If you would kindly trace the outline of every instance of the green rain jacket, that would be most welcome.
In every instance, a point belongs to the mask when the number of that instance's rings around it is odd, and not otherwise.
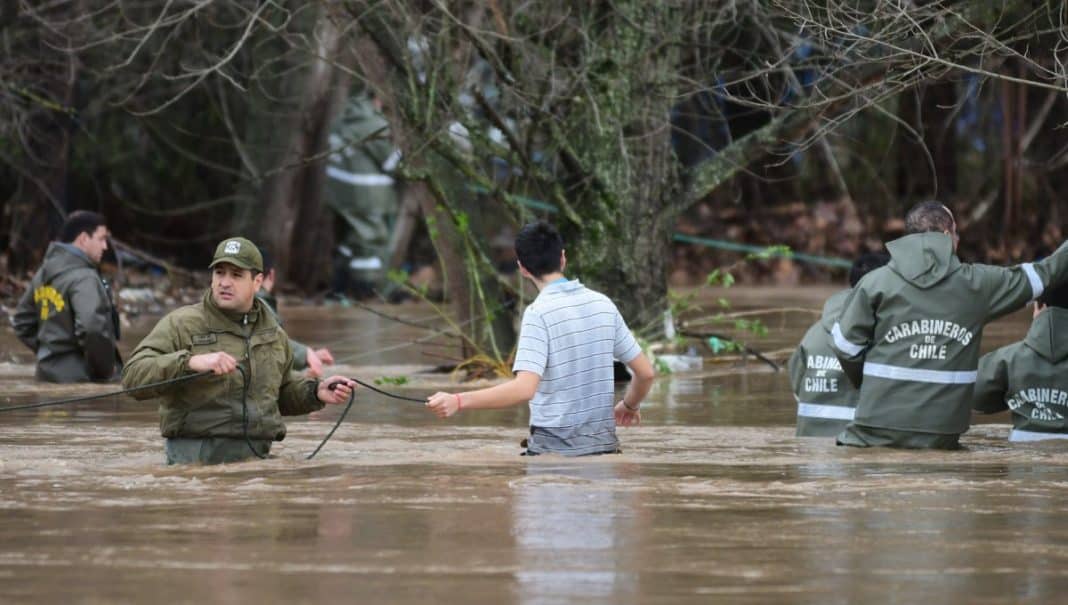
[[[289,340],[293,356],[293,370],[298,371],[302,371],[308,367],[307,358],[307,346],[293,339]],[[257,293],[256,296],[263,301],[274,316],[280,327],[284,325],[277,311],[277,300],[273,293],[261,288]]]
[[[236,357],[250,375],[246,401],[248,413],[248,438],[281,441],[287,432],[280,416],[305,414],[324,407],[316,395],[318,381],[301,379],[291,371],[292,357],[288,338],[264,303],[256,298],[249,313],[232,317],[215,305],[209,289],[200,303],[179,308],[165,316],[135,349],[123,371],[123,387],[131,388],[191,374],[187,364],[192,355],[222,351]],[[239,370],[225,375],[211,375],[176,385],[145,390],[132,394],[137,399],[160,397],[161,435],[168,438],[244,437],[242,408],[243,376]]]
[[[351,248],[350,252],[357,257],[376,256],[383,259],[388,250],[392,225],[398,209],[397,193],[391,172],[399,158],[390,141],[387,121],[374,107],[369,98],[361,97],[349,100],[333,126],[330,134],[331,146],[340,150],[330,155],[326,171],[327,181],[323,199],[340,215],[350,229],[342,243]]]
[[[61,383],[109,380],[115,375],[119,361],[116,345],[118,334],[116,313],[109,289],[101,278],[96,265],[81,251],[69,244],[53,242],[46,251],[44,261],[17,306],[11,322],[18,338],[37,354],[36,376],[41,380]]]
[[[798,403],[797,437],[834,437],[853,419],[858,392],[844,375],[842,368],[831,346],[830,331],[852,289],[847,289],[836,293],[827,300],[823,308],[821,320],[810,327],[789,360],[788,367],[793,391]]]
[[[1011,409],[1014,428],[1010,435],[1010,441],[1031,441],[1055,438],[1068,439],[1068,328],[1068,308],[1049,307],[1042,311],[1034,320],[1025,339],[987,354],[980,359],[973,406],[978,411],[990,413]]]
[[[887,244],[892,259],[888,265],[868,273],[854,288],[832,330],[833,345],[847,375],[861,389],[852,429],[868,427],[910,434],[958,435],[968,430],[982,328],[987,322],[1018,309],[1042,293],[1045,288],[1068,279],[1068,244],[1044,260],[1008,268],[960,262],[954,253],[950,236],[940,233],[910,234]]]

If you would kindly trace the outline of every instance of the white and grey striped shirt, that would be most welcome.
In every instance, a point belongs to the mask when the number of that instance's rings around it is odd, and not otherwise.
[[[531,437],[527,448],[532,453],[554,452],[569,455],[579,455],[609,452],[618,449],[613,412],[614,404],[613,358],[628,363],[640,354],[641,350],[613,302],[602,294],[584,287],[578,280],[561,281],[547,285],[524,312],[513,371],[530,371],[541,377],[537,392],[530,402]]]

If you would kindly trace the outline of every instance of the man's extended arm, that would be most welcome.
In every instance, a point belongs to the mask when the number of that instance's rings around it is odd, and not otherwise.
[[[280,336],[286,340],[285,347],[286,354],[285,369],[283,370],[278,401],[280,413],[285,416],[306,414],[324,408],[324,402],[317,397],[319,381],[311,379],[306,379],[293,372],[293,357],[292,348],[288,339],[283,330],[279,329]]]
[[[489,409],[509,407],[527,402],[536,394],[541,376],[529,371],[519,371],[513,379],[501,384],[479,390],[456,393],[437,392],[428,399],[427,407],[441,418],[452,416],[462,409]]]
[[[983,295],[989,303],[988,319],[992,320],[1021,308],[1029,301],[1039,297],[1045,289],[1054,287],[1068,281],[1068,242],[1061,245],[1055,252],[1044,259],[1033,263],[1024,263],[1011,268],[985,265],[975,265],[975,270],[981,272],[985,291]]]
[[[638,425],[641,419],[639,407],[651,388],[656,376],[655,370],[644,353],[640,353],[626,363],[633,373],[632,379],[627,388],[622,399],[617,403],[614,409],[614,414],[617,425],[625,426]]]
[[[175,338],[175,329],[169,316],[163,318],[141,342],[133,352],[122,370],[122,383],[124,388],[138,387],[178,377],[193,372],[187,365],[192,351],[180,347]],[[145,399],[158,396],[158,389],[149,389],[131,394],[135,399]]]

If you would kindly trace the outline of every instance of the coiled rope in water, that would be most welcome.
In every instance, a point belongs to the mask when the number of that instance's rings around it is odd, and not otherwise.
[[[182,383],[213,374],[210,370],[140,386],[104,393],[14,406],[0,407],[0,413],[4,412],[62,405],[112,397]],[[265,459],[254,447],[248,435],[248,419],[247,396],[249,385],[249,377],[244,367],[239,364],[235,367],[242,375],[243,384],[242,395],[242,423],[244,438],[251,452],[258,458]],[[310,460],[323,448],[342,423],[354,403],[355,390],[350,395],[346,406],[332,428],[317,447],[305,459]],[[370,390],[395,399],[425,404],[426,400],[394,394],[355,378],[348,379]],[[331,390],[336,389],[338,381],[327,386]]]

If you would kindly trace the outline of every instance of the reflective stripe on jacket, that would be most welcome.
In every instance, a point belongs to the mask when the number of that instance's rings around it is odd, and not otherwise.
[[[797,436],[806,437],[835,436],[853,419],[858,392],[846,377],[831,345],[830,330],[851,290],[847,288],[832,295],[825,303],[820,320],[809,328],[788,363],[789,374],[794,395],[798,403]]]
[[[832,328],[832,341],[845,371],[861,389],[854,423],[868,427],[943,434],[961,434],[968,428],[982,330],[987,322],[1018,309],[1041,293],[1044,288],[1068,279],[1068,246],[1063,245],[1045,260],[1009,268],[960,262],[954,253],[950,236],[940,233],[912,234],[886,244],[892,258],[888,265],[870,272],[858,283],[844,305],[839,321]]]

